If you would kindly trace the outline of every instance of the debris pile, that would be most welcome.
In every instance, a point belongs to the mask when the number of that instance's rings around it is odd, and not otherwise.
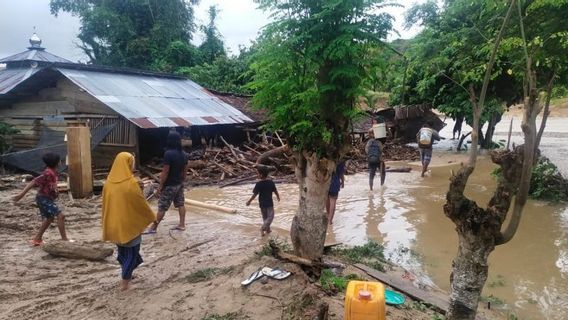
[[[287,182],[293,180],[293,167],[290,160],[291,156],[283,140],[278,148],[269,142],[255,142],[251,141],[243,143],[241,146],[234,146],[221,139],[225,145],[223,148],[213,148],[203,151],[190,153],[188,177],[189,184],[193,186],[211,184],[217,184],[221,187],[243,183],[248,183],[257,178],[256,167],[264,167],[269,170],[272,177],[278,182]],[[145,165],[141,169],[141,173],[155,180],[157,180],[162,168],[159,164],[159,158],[154,163]]]
[[[404,144],[400,144],[392,141],[387,141],[383,146],[382,152],[383,160],[386,161],[416,161],[420,159],[420,155],[418,149]],[[365,149],[366,141],[363,142],[359,141],[353,146],[352,150],[348,153],[347,158],[350,159],[348,166],[348,173],[356,173],[362,171],[367,170],[367,159]]]

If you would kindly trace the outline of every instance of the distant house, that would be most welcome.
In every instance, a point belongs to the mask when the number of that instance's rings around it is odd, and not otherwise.
[[[93,148],[93,164],[100,167],[108,166],[117,152],[124,151],[135,152],[143,159],[162,154],[166,133],[173,128],[191,129],[193,137],[202,128],[228,128],[255,122],[246,115],[199,85],[185,78],[174,75],[129,69],[89,65],[75,63],[50,53],[41,46],[41,41],[35,33],[30,40],[31,45],[26,51],[1,59],[0,64],[5,66],[0,72],[0,119],[19,129],[20,133],[14,136],[12,143],[15,151],[50,145],[41,140],[62,139],[62,135],[54,135],[52,131],[63,132],[69,121],[79,121],[87,123],[92,132],[104,132],[102,140]]]

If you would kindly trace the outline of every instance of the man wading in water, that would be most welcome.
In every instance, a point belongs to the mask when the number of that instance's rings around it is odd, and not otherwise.
[[[431,160],[432,154],[432,147],[434,140],[441,140],[437,131],[431,128],[432,124],[427,121],[419,131],[417,135],[417,140],[420,152],[420,156],[422,165],[422,170],[421,177],[424,177],[425,173],[428,169],[429,164]]]
[[[369,138],[370,138],[365,147],[365,151],[367,155],[368,166],[369,170],[369,186],[371,191],[373,190],[374,178],[378,168],[380,171],[382,146],[380,140],[376,139],[372,130],[369,130]]]

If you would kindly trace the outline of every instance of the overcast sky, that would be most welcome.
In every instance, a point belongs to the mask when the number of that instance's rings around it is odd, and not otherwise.
[[[28,40],[33,32],[35,25],[38,34],[43,41],[42,45],[50,52],[73,61],[86,61],[85,57],[76,45],[80,22],[76,17],[63,13],[56,18],[50,14],[49,5],[49,0],[0,0],[0,58],[24,51],[29,45]],[[210,5],[217,5],[221,11],[218,22],[218,27],[226,45],[232,53],[238,53],[238,45],[249,45],[251,40],[255,39],[259,30],[268,22],[267,14],[257,9],[253,0],[201,0],[200,6],[196,8],[197,24],[206,23],[207,19],[207,10]],[[400,37],[408,38],[416,34],[417,30],[402,30],[404,8],[388,8],[388,11],[397,18],[396,28],[400,33]],[[416,2],[423,2],[419,0],[405,0],[397,2],[407,7]],[[195,39],[197,45],[201,40],[200,34],[196,34]],[[391,34],[390,39],[400,38],[395,34]]]

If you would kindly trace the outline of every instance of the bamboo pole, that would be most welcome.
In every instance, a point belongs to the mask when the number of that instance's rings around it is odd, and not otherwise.
[[[188,206],[189,205],[202,208],[209,209],[225,213],[236,214],[238,210],[213,204],[210,204],[194,200],[186,199],[185,202]]]

